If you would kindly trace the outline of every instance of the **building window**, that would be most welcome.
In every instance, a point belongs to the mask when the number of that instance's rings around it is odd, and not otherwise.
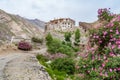
[[[70,25],[70,23],[67,24]]]

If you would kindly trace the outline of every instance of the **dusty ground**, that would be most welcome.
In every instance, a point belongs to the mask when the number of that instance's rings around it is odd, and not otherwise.
[[[39,64],[34,53],[41,53],[45,51],[47,49],[40,49],[42,50],[27,52],[25,52],[17,50],[13,50],[7,51],[9,50],[0,52],[0,80],[51,80],[51,79],[48,74],[44,69],[42,65]]]

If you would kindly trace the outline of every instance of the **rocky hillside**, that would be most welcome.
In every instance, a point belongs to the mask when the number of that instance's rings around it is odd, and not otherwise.
[[[45,22],[38,19],[27,19],[27,20],[36,26],[41,28],[44,29],[45,27]]]
[[[104,21],[100,20],[98,20],[96,21],[91,23],[83,22],[79,22],[79,27],[80,25],[83,29],[87,30],[92,29],[96,29],[100,27],[102,27],[108,23],[109,22],[107,22],[103,20]]]
[[[2,10],[0,10],[0,43],[2,43],[4,41],[9,41],[10,40],[12,36],[18,37],[18,36],[22,38],[29,38],[33,36],[40,36],[38,35],[42,34],[43,30],[39,27],[38,26],[40,25],[37,26],[24,18],[17,15],[10,14],[5,12]],[[42,23],[43,22],[39,23],[42,24]]]
[[[79,22],[79,27],[80,25],[83,29],[87,30],[91,28],[92,28],[92,24],[90,23],[83,22]]]

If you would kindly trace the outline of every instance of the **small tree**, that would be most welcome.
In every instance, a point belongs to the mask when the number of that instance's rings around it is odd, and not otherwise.
[[[71,35],[71,33],[70,32],[66,32],[64,36],[65,37],[65,41],[70,42],[71,40],[70,41]]]
[[[74,44],[77,45],[79,45],[80,39],[80,30],[78,28],[75,32],[75,40]]]
[[[47,46],[48,45],[52,42],[53,38],[51,34],[49,32],[46,37],[47,44],[46,42]]]

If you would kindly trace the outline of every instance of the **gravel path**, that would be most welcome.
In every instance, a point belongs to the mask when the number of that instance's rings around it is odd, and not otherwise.
[[[0,55],[0,80],[51,80],[51,79],[48,74],[44,69],[42,65],[39,64],[35,56],[35,55],[27,53],[14,53],[12,54],[4,55]]]

